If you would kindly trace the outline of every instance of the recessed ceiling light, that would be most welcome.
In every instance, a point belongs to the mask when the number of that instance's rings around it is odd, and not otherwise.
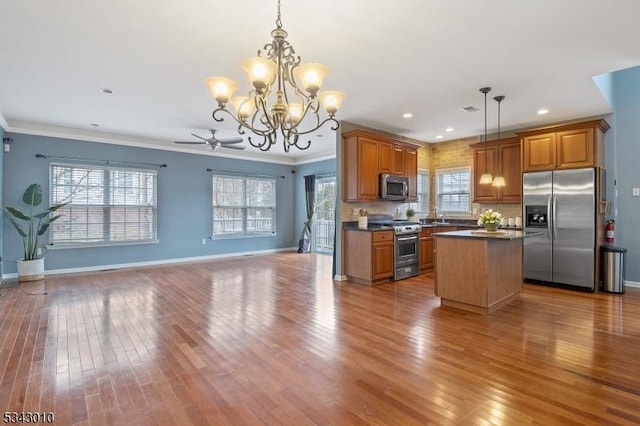
[[[452,132],[454,129],[451,127],[447,128],[444,130],[447,132]]]
[[[414,117],[413,116],[413,114],[411,113],[404,113],[403,116],[403,118],[407,118],[406,119]]]
[[[434,138],[438,139],[442,139],[445,137],[442,135],[438,135]]]
[[[90,126],[97,127],[101,126],[100,125],[96,123],[90,123]]]
[[[111,89],[105,88],[100,89],[101,93],[106,94],[114,94],[114,91]]]
[[[548,113],[549,111],[548,109],[544,108],[540,109],[537,112],[538,115],[543,115]]]

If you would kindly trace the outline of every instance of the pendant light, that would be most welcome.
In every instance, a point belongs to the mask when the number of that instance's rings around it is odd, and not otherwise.
[[[506,184],[503,176],[502,175],[502,164],[500,154],[500,150],[498,147],[498,162],[499,168],[497,172],[497,176],[493,179],[492,186],[495,187],[504,187]],[[493,98],[498,104],[498,140],[500,140],[500,109],[501,103],[505,98],[505,96],[497,96]]]
[[[484,185],[492,183],[493,179],[492,175],[488,172],[487,167],[487,93],[491,92],[491,87],[484,87],[480,89],[480,92],[484,94],[484,111],[485,115],[484,120],[484,134],[485,156],[485,169],[483,173],[480,178],[479,183]]]

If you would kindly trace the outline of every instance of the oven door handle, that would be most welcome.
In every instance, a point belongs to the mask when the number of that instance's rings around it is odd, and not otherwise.
[[[418,236],[416,235],[412,235],[414,236],[404,237],[396,237],[397,241],[404,241],[417,240]]]

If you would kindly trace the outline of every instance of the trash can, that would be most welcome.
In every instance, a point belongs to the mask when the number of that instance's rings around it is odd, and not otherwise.
[[[628,249],[624,248],[604,245],[601,249],[602,260],[600,289],[605,292],[620,293],[624,293],[625,289],[625,255]]]

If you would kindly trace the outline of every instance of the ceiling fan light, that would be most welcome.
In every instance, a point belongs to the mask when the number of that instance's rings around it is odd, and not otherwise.
[[[260,57],[252,57],[243,61],[242,66],[247,75],[250,82],[256,89],[258,92],[262,92],[274,82],[277,71],[277,64],[272,60]]]
[[[322,105],[329,115],[332,116],[336,113],[339,108],[344,98],[344,93],[339,91],[324,91],[317,94]]]
[[[503,187],[506,185],[504,177],[500,176],[496,176],[493,180],[492,185],[494,187]]]
[[[483,173],[480,178],[479,183],[484,185],[485,184],[491,184],[493,180],[493,178],[491,174],[489,173]]]
[[[234,81],[228,78],[222,77],[211,77],[206,80],[206,82],[212,95],[216,101],[220,104],[224,105],[230,99],[233,94],[238,88],[238,84]]]
[[[313,96],[318,92],[323,83],[325,78],[329,71],[328,67],[322,64],[316,63],[305,63],[307,64],[302,64],[294,68],[293,72],[297,81],[299,81],[303,88]]]

